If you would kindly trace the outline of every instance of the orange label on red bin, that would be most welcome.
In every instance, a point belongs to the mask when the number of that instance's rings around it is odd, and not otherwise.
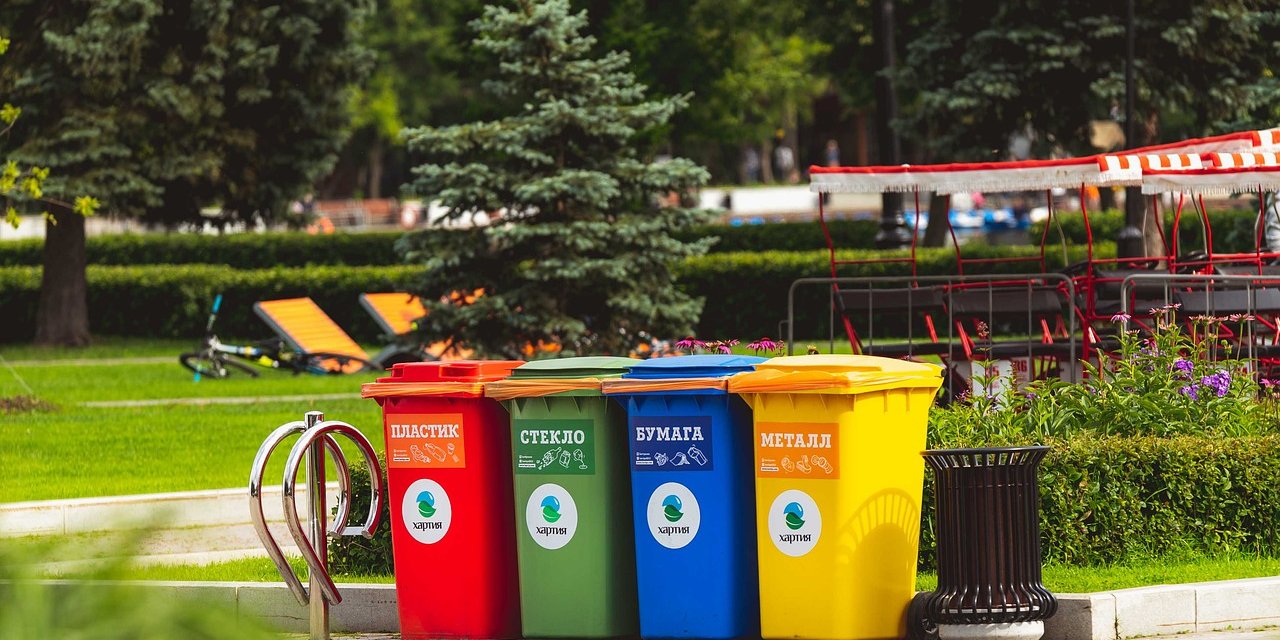
[[[386,416],[387,452],[388,468],[465,468],[465,453],[462,418],[462,414],[400,414]]]
[[[757,476],[812,479],[833,479],[839,477],[839,428],[837,424],[827,423],[784,423],[762,422],[756,424],[756,440],[755,444]]]

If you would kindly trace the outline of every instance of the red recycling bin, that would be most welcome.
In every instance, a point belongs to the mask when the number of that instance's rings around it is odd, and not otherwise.
[[[483,383],[504,379],[520,361],[455,361],[396,364],[391,375],[363,386],[362,397],[377,399],[383,410],[390,514],[401,633],[405,639],[458,637],[477,638],[519,638],[520,625],[509,416],[498,402],[483,397]]]

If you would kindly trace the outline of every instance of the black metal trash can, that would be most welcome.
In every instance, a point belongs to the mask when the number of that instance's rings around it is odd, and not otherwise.
[[[1039,519],[1038,466],[1050,447],[1032,446],[1006,448],[930,450],[922,454],[935,475],[935,524],[937,531],[938,587],[925,603],[926,616],[936,625],[997,625],[1043,621],[1056,613],[1057,599],[1043,586]]]

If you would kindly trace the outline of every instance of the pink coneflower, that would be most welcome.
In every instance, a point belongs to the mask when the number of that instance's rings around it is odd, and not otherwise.
[[[748,344],[747,348],[755,352],[770,351],[776,351],[779,347],[779,341],[775,341],[767,337],[764,337],[759,340]]]
[[[688,350],[705,347],[706,343],[691,336],[685,338],[676,342],[674,346],[678,349],[684,349]]]

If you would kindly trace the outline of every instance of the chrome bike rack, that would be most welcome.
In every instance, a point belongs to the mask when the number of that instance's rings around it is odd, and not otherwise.
[[[329,574],[327,566],[327,537],[359,535],[370,539],[377,526],[382,500],[383,477],[374,449],[367,438],[349,423],[325,419],[320,411],[305,412],[303,421],[290,422],[277,427],[263,442],[254,459],[249,482],[250,514],[260,540],[288,587],[301,604],[309,608],[310,636],[311,640],[329,640],[329,606],[342,602],[342,598]],[[309,587],[305,586],[289,564],[267,525],[262,504],[263,475],[272,452],[283,440],[295,434],[302,436],[291,449],[285,466],[282,484],[282,505],[287,525],[308,567]],[[370,509],[363,526],[348,526],[351,493],[349,471],[345,456],[332,435],[348,437],[362,453],[370,471],[371,483]],[[331,527],[327,527],[325,475],[325,454],[326,448],[332,456],[339,478],[340,489],[335,518]],[[303,530],[295,499],[297,471],[306,459],[306,482],[310,521],[310,534]]]

